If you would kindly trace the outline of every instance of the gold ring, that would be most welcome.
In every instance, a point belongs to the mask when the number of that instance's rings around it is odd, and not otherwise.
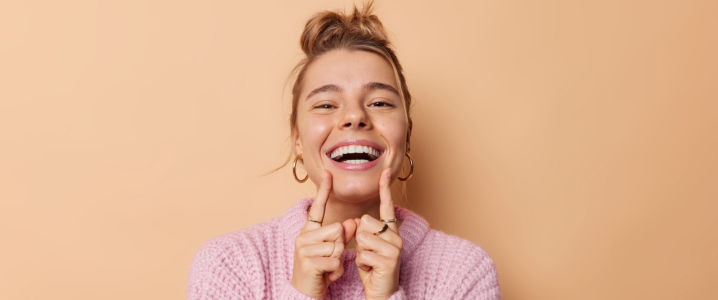
[[[307,211],[308,212],[307,217],[307,221],[316,222],[314,223],[319,223],[321,226],[322,222],[320,221],[315,220],[310,216],[309,212],[311,209],[311,205],[310,205]]]
[[[384,225],[381,230],[377,231],[379,232],[374,233],[375,236],[378,236],[383,233],[388,229],[388,224],[384,224]]]
[[[309,221],[321,224],[323,222],[315,220],[309,215],[307,217],[307,221]]]
[[[392,223],[397,221],[397,219],[395,218],[393,219],[380,219],[381,222],[386,223]]]

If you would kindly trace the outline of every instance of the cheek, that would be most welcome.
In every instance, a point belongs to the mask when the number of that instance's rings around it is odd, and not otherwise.
[[[311,135],[315,135],[324,133],[328,132],[331,128],[332,122],[327,118],[308,118],[305,123],[306,125],[306,130],[309,138]]]
[[[407,130],[407,125],[403,118],[400,119],[396,118],[388,118],[379,122],[380,130],[381,133],[389,144],[391,148],[396,151],[405,150],[401,146],[405,146]]]
[[[406,136],[408,127],[403,118],[392,118],[388,119],[382,120],[377,124],[380,126],[380,132],[389,145],[392,151],[391,155],[393,156],[392,165],[397,166],[401,164],[406,148]]]
[[[327,117],[310,116],[297,121],[301,124],[298,128],[300,138],[303,144],[302,148],[305,166],[313,181],[314,181],[315,177],[320,176],[322,170],[324,169],[322,159],[321,147],[329,135],[333,126],[331,119]]]
[[[304,120],[303,125],[300,129],[300,137],[304,143],[304,152],[315,152],[320,149],[323,143],[326,139],[330,132],[332,127],[332,122],[326,118],[308,118]]]

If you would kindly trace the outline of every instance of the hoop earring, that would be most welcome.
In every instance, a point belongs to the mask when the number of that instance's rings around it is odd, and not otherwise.
[[[412,177],[414,172],[414,164],[412,158],[409,154],[410,153],[406,152],[405,155],[409,158],[411,167],[410,172],[410,174],[406,177],[403,178],[401,177],[396,178],[399,179],[401,181],[406,181]]]
[[[308,178],[309,177],[308,174],[303,179],[299,179],[296,173],[296,168],[297,162],[301,157],[302,159],[303,153],[302,155],[301,153],[297,155],[293,163],[293,170],[292,170],[295,180],[299,182],[300,183],[304,183]]]

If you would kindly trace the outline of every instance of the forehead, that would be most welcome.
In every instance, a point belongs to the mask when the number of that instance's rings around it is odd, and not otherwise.
[[[375,82],[387,84],[392,86],[398,90],[393,69],[389,63],[381,56],[371,52],[359,50],[334,50],[324,54],[309,65],[305,73],[303,90],[301,98],[304,99],[311,90],[329,84],[334,84],[339,86],[348,91],[357,90],[361,89],[366,83]]]

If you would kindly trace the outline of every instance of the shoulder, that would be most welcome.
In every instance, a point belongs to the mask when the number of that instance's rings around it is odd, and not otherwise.
[[[202,245],[195,255],[195,259],[203,259],[228,257],[240,259],[268,247],[271,242],[279,239],[275,237],[279,232],[277,219],[273,219],[267,222],[258,224],[248,228],[217,236],[209,240]]]
[[[213,238],[204,243],[198,250],[194,256],[190,269],[188,289],[188,299],[231,299],[238,295],[245,295],[256,294],[254,289],[260,288],[263,278],[263,261],[268,260],[274,243],[281,239],[276,236],[280,233],[277,218],[267,222],[234,232],[221,235]]]
[[[426,253],[439,254],[439,258],[448,262],[460,262],[461,264],[470,263],[475,263],[484,266],[493,266],[493,262],[487,252],[480,246],[468,240],[436,230],[430,229],[421,245],[417,251],[417,254],[424,252]]]
[[[437,292],[447,295],[455,294],[452,299],[472,298],[489,299],[499,299],[499,294],[496,269],[493,261],[487,252],[478,245],[465,239],[436,230],[430,229],[422,242],[410,260],[414,264],[418,264],[419,269],[433,273],[431,277],[434,282],[430,285],[438,288]]]

